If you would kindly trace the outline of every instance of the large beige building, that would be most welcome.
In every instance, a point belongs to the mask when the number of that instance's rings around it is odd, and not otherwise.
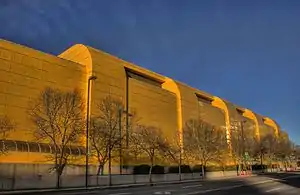
[[[131,112],[136,111],[143,123],[159,127],[168,135],[182,130],[185,122],[190,119],[200,117],[212,124],[224,128],[229,139],[232,124],[236,121],[247,120],[247,124],[253,128],[257,136],[270,132],[276,134],[280,133],[280,128],[276,122],[269,117],[261,116],[250,110],[226,101],[221,98],[191,87],[183,83],[145,69],[99,50],[80,44],[75,45],[57,56],[50,55],[21,45],[0,39],[0,115],[6,115],[17,124],[16,130],[10,133],[5,143],[9,145],[10,151],[8,155],[0,156],[0,162],[13,163],[39,163],[44,162],[43,154],[51,152],[49,145],[40,143],[33,139],[32,132],[33,127],[26,113],[28,106],[28,101],[35,99],[44,88],[48,86],[65,90],[81,89],[86,95],[88,78],[92,75],[96,75],[97,79],[91,85],[91,115],[97,114],[96,103],[109,94],[121,98],[127,111]],[[84,154],[84,148],[79,146],[70,149],[75,156]]]

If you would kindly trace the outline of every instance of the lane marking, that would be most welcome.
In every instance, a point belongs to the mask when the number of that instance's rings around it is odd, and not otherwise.
[[[232,186],[224,187],[219,188],[211,189],[200,191],[196,191],[187,193],[187,195],[191,195],[200,194],[211,192],[218,191],[227,190],[237,188],[245,186],[243,185],[236,185]]]
[[[187,193],[187,195],[203,194],[205,193],[217,191],[228,190],[236,188],[250,186],[262,184],[268,183],[284,179],[295,178],[296,178],[300,177],[300,175],[295,175],[297,176],[290,176],[279,179],[271,179],[259,182],[258,182],[251,184],[246,185],[248,184],[235,185],[226,187],[224,187],[218,188],[205,190],[201,191],[196,191]],[[280,188],[274,188],[277,190],[282,189]],[[274,189],[268,192],[275,191]]]
[[[154,192],[153,194],[157,195],[156,194],[158,195],[165,194],[167,194],[168,195],[172,193],[169,191],[165,191],[163,192]]]
[[[182,188],[186,189],[187,188],[191,188],[204,186],[201,184],[196,185],[184,186]]]
[[[118,193],[108,194],[111,195],[120,195],[133,194],[131,192],[129,193],[130,192],[125,192],[123,193]]]
[[[274,188],[266,191],[265,192],[269,193],[270,192],[277,191],[281,189],[279,186],[278,188]]]

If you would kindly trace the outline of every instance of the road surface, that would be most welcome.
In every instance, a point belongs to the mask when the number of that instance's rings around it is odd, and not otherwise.
[[[242,177],[234,179],[219,180],[211,181],[193,182],[178,184],[169,184],[153,186],[133,187],[129,188],[113,189],[108,189],[74,192],[75,191],[70,192],[50,193],[51,192],[41,194],[48,195],[158,195],[162,194],[177,195],[195,195],[199,194],[212,195],[300,195],[300,174],[296,173],[291,173],[289,174],[286,173],[282,174],[273,174],[261,176],[246,177]]]

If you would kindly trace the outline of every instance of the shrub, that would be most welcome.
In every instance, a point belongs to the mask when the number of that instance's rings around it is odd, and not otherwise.
[[[181,165],[181,173],[192,173],[192,169],[191,168],[189,165]]]
[[[256,165],[252,165],[252,170],[256,170],[256,171],[260,170],[264,170],[268,168],[268,166],[266,165],[254,164]]]
[[[192,172],[197,173],[201,173],[202,171],[202,165],[196,165],[192,168]]]
[[[205,168],[205,172],[211,172],[222,171],[225,169],[223,167],[219,166],[206,166]]]
[[[168,169],[168,173],[179,173],[179,169],[178,168],[180,167],[176,166],[170,166]]]
[[[230,166],[226,166],[224,171],[237,171],[237,165],[232,165]]]
[[[156,165],[154,167],[153,165],[152,172],[154,174],[164,174],[165,173],[164,168],[164,166]]]
[[[236,171],[237,167],[234,165],[232,166],[228,166],[224,167],[220,166],[205,166],[204,169],[205,172],[209,172],[224,171]],[[195,165],[192,170],[195,173],[202,173],[202,165]]]
[[[145,164],[141,164],[143,165],[138,165],[133,167],[133,174],[149,174],[150,168],[150,166]],[[152,167],[152,174],[164,174],[164,166],[156,165]]]
[[[181,173],[191,173],[192,171],[189,165],[181,165]],[[179,173],[179,166],[172,166],[168,168],[168,173]]]
[[[142,164],[144,165],[140,165],[134,166],[133,170],[133,174],[149,174],[150,166],[148,165]]]

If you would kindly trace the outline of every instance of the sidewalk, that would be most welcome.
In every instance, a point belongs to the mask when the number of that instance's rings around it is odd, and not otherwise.
[[[0,192],[0,195],[14,195],[34,194],[51,192],[56,193],[64,192],[83,191],[90,190],[109,189],[129,188],[132,187],[140,187],[154,185],[162,185],[171,184],[190,183],[199,181],[204,181],[201,179],[195,179],[193,180],[173,181],[164,182],[160,182],[149,184],[151,183],[135,184],[118,185],[106,186],[97,186],[85,188],[85,187],[74,188],[70,188],[50,189],[40,189],[24,190],[20,190],[4,191]],[[225,179],[227,178],[222,178]]]
[[[0,192],[0,195],[4,195],[33,194],[52,192],[55,193],[65,192],[84,191],[89,190],[110,189],[126,188],[135,187],[140,187],[154,185],[178,184],[183,183],[201,182],[206,181],[210,181],[223,180],[239,178],[252,177],[261,176],[263,175],[254,174],[250,174],[252,175],[235,176],[231,176],[215,178],[202,179],[197,179],[177,181],[168,181],[151,183],[129,184],[114,185],[108,186],[95,186],[86,188],[84,187],[63,188],[57,189],[53,188],[49,189],[32,189],[4,191]]]

